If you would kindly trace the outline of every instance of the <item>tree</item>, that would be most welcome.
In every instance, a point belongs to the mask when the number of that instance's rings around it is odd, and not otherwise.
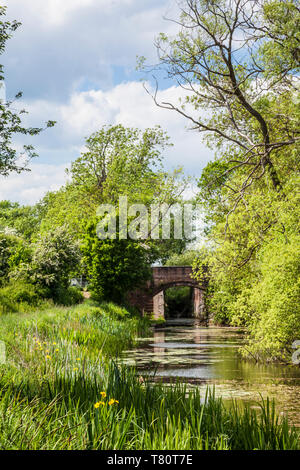
[[[175,253],[171,256],[169,258],[164,265],[169,266],[192,266],[195,260],[198,256],[198,251],[196,250],[186,250],[179,254]]]
[[[10,273],[20,264],[24,262],[28,262],[30,258],[30,249],[28,245],[23,239],[12,233],[0,233],[0,286],[1,286],[9,282]]]
[[[227,167],[222,175],[228,175],[242,168],[244,173],[237,187],[232,188],[235,194],[232,208],[233,212],[242,200],[246,190],[258,179],[262,178],[267,174],[276,191],[282,191],[282,182],[275,163],[278,150],[284,148],[293,148],[299,141],[299,126],[296,118],[297,110],[297,90],[299,82],[295,77],[299,71],[299,26],[300,12],[297,0],[284,1],[230,0],[185,0],[181,2],[181,17],[177,22],[181,31],[173,38],[168,38],[165,34],[161,34],[156,42],[159,59],[158,68],[166,71],[169,78],[173,79],[183,90],[184,95],[180,103],[159,102],[158,87],[153,97],[158,106],[181,113],[191,124],[193,129],[204,134],[209,142],[226,156]],[[288,102],[291,112],[285,113],[283,109]],[[145,64],[142,58],[141,67]]]
[[[19,173],[28,169],[27,165],[29,160],[37,155],[32,145],[24,145],[21,154],[13,147],[13,137],[18,134],[33,136],[37,135],[42,132],[44,128],[25,127],[22,123],[22,115],[27,112],[23,109],[16,111],[13,107],[14,101],[10,101],[0,100],[0,175],[5,176],[14,171]],[[6,42],[16,30],[21,24],[15,21],[11,22],[0,20],[0,54],[4,53]],[[0,87],[3,87],[4,79],[3,66],[0,64]],[[6,7],[0,6],[0,18],[6,14]],[[53,127],[56,123],[53,121],[48,121],[45,128]],[[20,91],[15,97],[16,101],[22,97],[22,94]]]
[[[41,231],[48,231],[53,225],[58,226],[66,224],[75,238],[80,239],[84,235],[86,223],[95,216],[99,204],[111,204],[118,206],[119,196],[127,196],[128,205],[136,203],[143,204],[149,209],[151,204],[158,205],[163,203],[169,206],[175,203],[183,203],[182,194],[187,182],[182,176],[181,170],[176,170],[171,174],[165,171],[162,166],[163,150],[170,144],[168,136],[158,126],[151,129],[142,130],[117,125],[113,126],[104,126],[86,140],[87,150],[73,163],[69,172],[70,182],[55,193],[48,193],[41,203],[41,210],[44,215],[41,227]],[[169,255],[170,251],[180,253],[186,245],[187,240],[150,240],[150,232],[147,243],[151,248],[152,252],[156,252],[157,259],[166,259]]]
[[[40,236],[36,242],[31,246],[32,253],[30,262],[21,264],[14,274],[14,278],[24,278],[28,281],[50,290],[51,297],[55,298],[58,292],[68,288],[71,275],[79,269],[81,257],[79,246],[72,238],[65,227],[58,227],[47,233]]]
[[[90,203],[94,203],[94,207],[103,202],[109,202],[114,203],[118,202],[119,195],[127,195],[131,201],[146,202],[154,197],[159,195],[162,187],[166,188],[169,181],[169,176],[162,168],[161,162],[162,158],[161,153],[169,144],[169,137],[163,132],[159,126],[143,131],[133,128],[127,128],[119,124],[114,126],[104,126],[98,131],[92,134],[86,141],[86,151],[72,164],[69,173],[73,185],[90,197]]]
[[[88,276],[90,280],[90,287],[94,297],[98,299],[111,300],[117,302],[123,302],[127,293],[143,284],[150,276],[151,252],[143,245],[137,241],[129,239],[111,239],[101,240],[97,237],[96,230],[99,219],[95,218],[88,222],[86,228],[86,234],[83,243],[82,248],[84,256],[83,262],[86,264]]]
[[[15,203],[5,200],[0,202],[0,233],[3,232],[13,231],[20,236],[29,241],[35,236],[37,235],[41,221],[41,216],[39,208],[39,205],[31,206],[22,206],[21,207],[19,203]]]

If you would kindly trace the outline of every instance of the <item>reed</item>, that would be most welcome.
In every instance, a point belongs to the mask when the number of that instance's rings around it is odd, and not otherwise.
[[[120,352],[134,344],[136,335],[147,328],[147,321],[132,317],[109,304],[97,306],[83,304],[75,308],[54,307],[46,311],[20,315],[16,314],[2,316],[0,323],[0,337],[7,345],[7,363],[0,366],[0,449],[137,449],[174,449],[178,450],[209,449],[300,449],[299,435],[295,429],[289,427],[287,420],[276,415],[273,402],[260,400],[260,413],[246,405],[241,406],[234,402],[228,407],[208,389],[205,397],[201,397],[197,388],[190,390],[180,383],[167,386],[152,383],[148,377],[138,377],[133,369],[118,365],[117,358]]]

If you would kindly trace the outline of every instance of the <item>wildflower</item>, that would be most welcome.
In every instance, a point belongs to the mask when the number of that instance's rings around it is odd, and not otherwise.
[[[60,350],[58,348],[54,351],[58,352]]]
[[[75,359],[78,361],[80,361],[80,358]]]
[[[103,399],[104,398],[107,396],[106,392],[102,392],[100,393]]]
[[[46,355],[46,359],[49,359],[50,361],[51,357],[50,355]]]
[[[78,371],[78,368],[74,368],[73,371]]]
[[[53,341],[53,345],[56,345],[58,343],[54,342]]]
[[[94,404],[94,408],[98,409],[100,406],[105,406],[105,403],[102,401],[100,401]]]
[[[108,403],[110,406],[114,404],[118,404],[120,402],[117,400],[112,398]]]

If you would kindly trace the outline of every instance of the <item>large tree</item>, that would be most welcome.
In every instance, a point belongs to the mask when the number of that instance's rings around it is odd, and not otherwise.
[[[265,0],[184,0],[179,2],[181,13],[179,20],[174,20],[179,26],[179,33],[174,37],[167,37],[164,33],[155,41],[159,59],[158,69],[164,71],[183,91],[181,102],[161,102],[159,98],[158,85],[153,97],[158,106],[180,113],[189,121],[193,129],[204,134],[211,144],[227,156],[227,165],[220,176],[219,168],[216,177],[227,175],[242,167],[245,172],[237,187],[232,188],[236,195],[232,209],[234,210],[241,201],[247,188],[266,174],[277,191],[282,191],[282,182],[275,163],[278,150],[287,147],[294,147],[300,138],[295,112],[299,103],[297,96],[300,49],[300,13],[298,0],[269,1]],[[286,111],[286,102],[290,108]]]
[[[25,127],[22,122],[22,116],[27,112],[23,109],[16,111],[14,107],[14,102],[22,97],[22,93],[18,92],[13,100],[0,99],[0,175],[5,176],[12,172],[21,172],[28,169],[28,161],[33,157],[37,156],[33,146],[29,144],[24,145],[21,153],[14,147],[14,137],[19,134],[26,136],[36,136],[46,128],[54,126],[55,121],[48,121],[44,127]],[[1,19],[6,13],[6,7],[0,6],[0,55],[5,51],[6,42],[21,24],[16,21],[6,21]],[[0,88],[4,87],[4,69],[0,63]]]
[[[41,210],[44,214],[44,219],[42,223],[42,231],[49,230],[53,224],[59,226],[67,223],[75,237],[80,238],[85,232],[85,226],[87,221],[95,216],[97,208],[100,204],[111,204],[118,206],[119,196],[127,196],[129,205],[137,203],[143,204],[149,209],[151,205],[183,203],[182,194],[188,181],[183,178],[180,168],[169,174],[163,167],[162,162],[164,149],[170,145],[168,136],[159,126],[142,130],[135,128],[128,128],[119,124],[104,126],[98,131],[92,134],[86,141],[86,149],[72,164],[68,172],[70,180],[68,184],[55,193],[50,193],[46,196],[41,204]],[[149,242],[156,252],[158,257],[167,258],[169,250],[179,252],[184,248],[186,240],[158,240],[152,241],[149,233]]]
[[[161,193],[162,187],[166,188],[170,180],[170,175],[162,169],[162,153],[169,144],[169,136],[158,126],[142,130],[135,128],[129,128],[119,124],[104,126],[86,140],[86,150],[81,155],[71,166],[69,173],[73,186],[79,189],[97,205],[103,202],[117,203],[120,195],[127,195],[131,201],[146,202],[158,198]],[[176,189],[169,185],[169,191]]]

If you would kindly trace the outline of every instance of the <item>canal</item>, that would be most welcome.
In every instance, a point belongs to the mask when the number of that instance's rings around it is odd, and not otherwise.
[[[232,328],[205,327],[197,325],[193,319],[179,320],[174,319],[167,322],[166,326],[154,329],[149,338],[139,338],[137,348],[123,353],[122,362],[130,366],[134,366],[140,375],[151,375],[153,381],[161,381],[168,383],[179,381],[186,383],[190,387],[198,387],[202,390],[204,395],[208,386],[214,388],[216,396],[220,396],[229,401],[233,399],[249,402],[253,408],[257,406],[257,402],[268,397],[275,400],[277,412],[288,416],[290,423],[300,426],[300,368],[296,366],[289,366],[277,364],[257,364],[242,359],[239,353],[240,348],[244,342],[244,335],[242,331]]]

